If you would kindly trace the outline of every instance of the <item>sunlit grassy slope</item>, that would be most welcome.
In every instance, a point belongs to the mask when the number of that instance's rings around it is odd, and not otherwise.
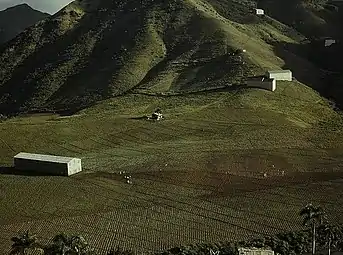
[[[339,115],[332,110],[327,102],[311,89],[296,82],[279,82],[276,93],[260,90],[244,90],[200,93],[176,96],[153,96],[134,94],[120,97],[106,101],[88,110],[81,111],[79,115],[64,118],[46,117],[15,118],[1,124],[2,151],[1,156],[2,161],[9,163],[14,153],[21,151],[54,152],[60,154],[73,154],[83,156],[86,169],[95,169],[111,166],[111,169],[118,169],[122,167],[152,162],[158,157],[170,158],[179,158],[184,156],[177,151],[193,154],[201,160],[202,156],[192,150],[218,150],[224,152],[228,150],[271,149],[314,148],[333,148],[338,145],[339,131]],[[166,120],[158,123],[132,119],[150,113],[158,107],[162,108],[166,116]],[[101,155],[102,161],[96,158]],[[192,164],[199,166],[194,160]]]
[[[339,116],[326,101],[311,89],[296,82],[280,82],[275,92],[252,89],[228,90],[172,96],[155,96],[132,94],[111,99],[71,116],[36,115],[16,118],[0,123],[0,166],[10,166],[14,155],[21,151],[80,157],[82,161],[84,172],[73,177],[24,176],[6,174],[6,169],[2,168],[0,189],[5,192],[0,208],[1,221],[0,228],[4,238],[0,240],[0,245],[5,251],[10,245],[9,238],[18,231],[29,228],[45,241],[57,232],[82,233],[101,255],[116,244],[135,250],[140,254],[190,243],[236,240],[300,228],[301,220],[297,218],[297,210],[310,200],[323,205],[334,222],[341,222],[340,205],[341,184],[342,134],[342,124]],[[135,118],[149,114],[157,108],[161,108],[166,119],[158,123]],[[120,171],[125,171],[132,176],[133,185],[127,185]],[[327,172],[321,175],[313,172]],[[263,179],[264,172],[268,177]]]

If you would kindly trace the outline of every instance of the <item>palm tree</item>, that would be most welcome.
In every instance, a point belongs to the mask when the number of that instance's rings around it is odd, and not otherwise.
[[[87,241],[81,236],[73,235],[75,236],[70,236],[63,233],[61,233],[53,238],[53,244],[49,246],[45,249],[45,253],[47,254],[60,255],[66,255],[70,254],[74,255],[81,255],[90,254],[93,252],[92,251],[89,247]]]
[[[326,223],[323,227],[323,236],[325,239],[325,243],[328,248],[328,255],[332,254],[331,253],[331,246],[336,247],[336,246],[338,242],[342,237],[342,233],[340,228],[334,225],[332,225],[328,223]]]
[[[313,203],[310,203],[304,207],[300,212],[300,216],[304,217],[303,220],[303,225],[306,226],[310,226],[312,229],[312,255],[316,254],[315,253],[316,245],[316,227],[322,224],[324,217],[324,210],[319,206],[316,207],[311,204]]]
[[[38,243],[37,238],[35,235],[30,235],[28,229],[26,232],[15,237],[12,237],[11,240],[13,243],[11,248],[10,255],[14,255],[17,254],[22,255],[26,255],[28,250],[34,250],[41,247],[42,246]]]

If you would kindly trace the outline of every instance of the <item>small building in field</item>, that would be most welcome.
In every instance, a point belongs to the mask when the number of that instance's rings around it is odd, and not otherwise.
[[[262,9],[255,9],[255,14],[258,15],[264,15],[264,10]]]
[[[326,47],[332,46],[331,45],[336,43],[336,40],[334,39],[325,39],[324,44],[325,48]]]
[[[281,81],[292,81],[292,74],[291,70],[271,70],[266,72],[266,76],[271,79],[275,79],[276,81],[280,80]]]
[[[82,171],[81,163],[81,159],[77,158],[58,156],[39,154],[34,154],[21,152],[14,157],[14,168],[19,171],[23,172],[32,173],[38,173],[50,175],[54,175],[69,176],[77,173]]]
[[[247,79],[246,83],[247,87],[256,88],[260,88],[265,89],[271,91],[275,91],[276,89],[276,83],[275,79],[271,79],[264,76],[258,76],[256,77],[252,77]]]
[[[164,117],[162,114],[161,110],[160,109],[156,109],[154,113],[152,113],[151,117],[148,119],[157,120],[158,120],[158,121],[163,119]]]
[[[239,255],[274,255],[274,251],[272,250],[265,249],[253,248],[238,248]]]

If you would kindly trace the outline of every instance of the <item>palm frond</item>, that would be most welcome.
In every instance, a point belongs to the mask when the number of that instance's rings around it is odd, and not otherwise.
[[[21,253],[23,249],[18,247],[14,247],[16,248],[12,248],[9,254],[11,255],[20,254]]]

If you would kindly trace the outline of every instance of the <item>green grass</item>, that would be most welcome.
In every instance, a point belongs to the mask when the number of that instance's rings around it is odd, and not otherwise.
[[[10,246],[9,238],[21,229],[29,228],[44,239],[52,237],[56,232],[81,233],[101,252],[117,244],[141,253],[196,242],[212,242],[228,240],[239,240],[264,234],[271,234],[300,228],[300,220],[295,217],[297,210],[309,200],[322,204],[331,214],[335,221],[342,221],[337,199],[342,192],[338,180],[341,176],[340,168],[343,150],[340,146],[342,139],[340,116],[330,108],[329,103],[312,90],[296,82],[280,82],[275,93],[253,89],[199,93],[175,96],[153,96],[132,94],[107,100],[74,116],[64,117],[49,115],[19,117],[0,123],[0,161],[2,166],[10,166],[14,155],[21,151],[81,157],[84,170],[81,174],[69,178],[57,177],[1,175],[1,188],[5,194],[0,209],[1,221],[0,230],[6,240],[0,240],[0,245],[4,250]],[[157,108],[161,108],[165,114],[166,120],[160,122],[132,119],[152,112]],[[126,184],[119,171],[129,172],[133,179],[133,186]],[[328,172],[325,176],[317,176],[311,172]],[[261,178],[263,171],[268,173],[268,179]],[[281,169],[286,173],[285,177],[280,176]]]
[[[0,206],[0,247],[6,249],[10,247],[9,239],[18,231],[29,228],[43,239],[50,238],[58,232],[81,233],[101,252],[117,244],[141,253],[197,242],[209,242],[236,240],[300,228],[300,219],[296,217],[297,211],[310,200],[322,204],[336,222],[343,222],[340,211],[341,195],[343,125],[340,113],[334,111],[330,103],[309,87],[299,82],[277,82],[276,92],[242,88],[233,91],[229,85],[243,82],[245,76],[262,74],[268,69],[280,69],[290,60],[278,58],[271,43],[299,43],[303,38],[292,29],[269,17],[260,18],[246,14],[251,8],[248,1],[239,6],[227,1],[201,1],[142,2],[142,6],[126,1],[115,7],[111,1],[96,2],[92,6],[73,4],[57,15],[57,23],[47,21],[32,28],[12,44],[0,54],[0,63],[10,63],[0,67],[3,82],[0,86],[2,109],[10,107],[15,110],[23,104],[32,107],[72,108],[97,103],[73,116],[43,115],[19,116],[0,123],[0,167],[11,166],[14,155],[22,151],[81,157],[84,172],[69,178],[40,176],[1,175],[0,189],[6,194]],[[160,122],[134,119],[151,113],[161,107],[166,119]],[[246,48],[243,58],[246,64],[235,65],[235,57],[224,58],[225,53]],[[127,185],[120,171],[126,171],[133,176],[133,185]],[[310,66],[304,59],[290,55],[291,61]],[[17,105],[8,104],[13,98],[18,98]],[[92,8],[97,8],[99,17],[95,18]],[[21,91],[23,79],[27,83]],[[261,178],[266,172],[269,178]],[[61,32],[64,36],[53,37]],[[52,47],[55,53],[50,55]]]

